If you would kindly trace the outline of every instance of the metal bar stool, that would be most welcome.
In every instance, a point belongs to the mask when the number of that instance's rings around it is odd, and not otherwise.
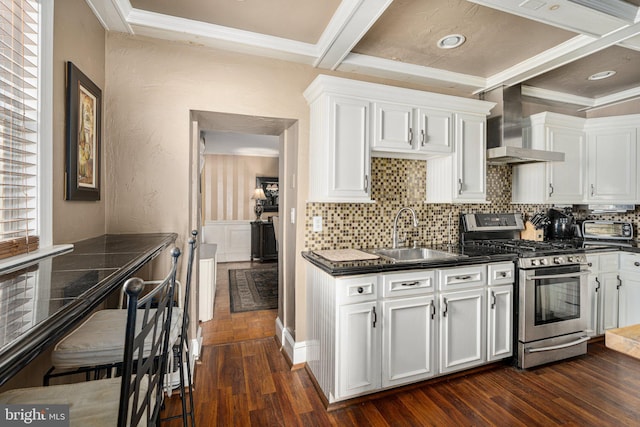
[[[35,406],[68,405],[70,426],[145,426],[158,424],[164,395],[163,385],[169,347],[169,337],[176,279],[176,268],[180,250],[175,248],[171,251],[172,261],[171,270],[165,279],[150,292],[141,298],[145,282],[138,278],[128,279],[123,286],[128,298],[126,321],[120,333],[124,333],[124,354],[121,361],[123,375],[119,378],[110,378],[80,383],[10,390],[0,394],[0,403],[14,405]]]

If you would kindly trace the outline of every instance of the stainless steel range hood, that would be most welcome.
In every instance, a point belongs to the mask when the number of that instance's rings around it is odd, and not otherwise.
[[[484,94],[484,99],[497,103],[487,121],[487,162],[491,164],[515,164],[556,161],[564,161],[564,153],[533,149],[525,146],[522,129],[522,109],[521,88],[519,84],[511,87],[500,87]]]

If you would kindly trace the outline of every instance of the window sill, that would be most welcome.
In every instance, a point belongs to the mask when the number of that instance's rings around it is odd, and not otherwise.
[[[36,251],[0,260],[0,275],[17,269],[25,265],[44,258],[72,251],[74,246],[71,244],[64,244],[62,245],[55,245],[44,248],[40,248]]]

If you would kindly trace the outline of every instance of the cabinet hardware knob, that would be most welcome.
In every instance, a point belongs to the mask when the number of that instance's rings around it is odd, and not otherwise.
[[[594,265],[590,262],[586,265],[588,265],[588,267],[592,267]]]
[[[636,267],[640,266],[640,262],[636,261],[635,263],[634,261],[634,266],[638,266]]]
[[[358,287],[357,290],[358,293],[361,294],[365,291],[364,290],[363,287]]]
[[[507,276],[507,272],[501,272],[500,275],[501,277],[506,278]]]

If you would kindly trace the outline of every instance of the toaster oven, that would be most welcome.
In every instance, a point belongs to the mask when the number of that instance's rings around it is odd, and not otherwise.
[[[586,220],[582,224],[581,230],[583,239],[596,240],[629,240],[633,239],[633,228],[631,222],[618,221]]]

